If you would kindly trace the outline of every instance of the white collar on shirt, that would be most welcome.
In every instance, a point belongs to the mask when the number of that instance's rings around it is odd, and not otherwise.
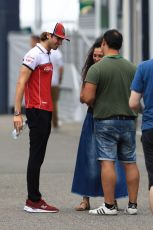
[[[39,43],[37,43],[36,46],[40,48],[44,53],[48,54],[48,50],[47,50]],[[51,51],[50,50],[50,52],[51,52]]]

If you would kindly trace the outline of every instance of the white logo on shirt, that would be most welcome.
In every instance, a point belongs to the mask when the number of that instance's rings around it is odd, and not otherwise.
[[[42,100],[42,104],[47,104],[47,102],[43,101]]]
[[[30,56],[27,56],[25,60],[26,62],[31,63],[34,61],[34,58]]]
[[[52,71],[52,67],[50,66],[46,66],[44,69],[44,71],[48,72],[51,71]]]

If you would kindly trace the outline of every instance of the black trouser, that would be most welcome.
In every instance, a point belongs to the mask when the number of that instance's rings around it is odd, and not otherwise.
[[[142,133],[142,137],[141,137],[143,148],[145,160],[146,168],[148,173],[149,185],[149,189],[150,191],[150,187],[153,186],[153,129],[149,129],[151,130],[147,130],[143,132]]]
[[[31,109],[26,109],[26,116],[28,121],[28,125],[30,130],[29,134],[30,142],[30,150],[28,163],[27,170],[27,181],[28,199],[32,200],[33,201],[39,201],[41,198],[41,194],[39,190],[39,185],[40,169],[45,157],[46,148],[48,140],[51,130],[51,123],[52,113],[48,111],[33,108]]]

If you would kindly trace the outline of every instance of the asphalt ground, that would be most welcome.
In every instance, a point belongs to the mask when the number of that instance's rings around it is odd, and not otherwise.
[[[13,140],[11,136],[12,124],[12,116],[5,116],[1,115],[0,118],[0,230],[87,230],[99,229],[106,230],[121,230],[125,229],[128,230],[138,229],[149,230],[153,229],[153,217],[149,208],[148,199],[148,182],[140,140],[140,132],[138,132],[137,139],[137,153],[138,165],[140,172],[140,184],[138,200],[138,215],[134,216],[125,215],[123,211],[127,204],[128,200],[127,198],[118,200],[119,207],[121,210],[117,216],[93,216],[88,214],[88,211],[82,212],[75,212],[74,207],[79,204],[81,197],[71,193],[71,187],[79,138],[81,127],[81,123],[63,123],[59,131],[51,134],[48,144],[45,160],[41,170],[40,189],[45,199],[47,202],[56,206],[60,209],[60,213],[54,213],[32,214],[26,213],[23,209],[27,195],[26,190],[26,169],[27,165],[29,144],[28,135],[28,129],[24,130],[24,131],[18,140]],[[91,208],[95,208],[101,205],[103,198],[91,198]]]

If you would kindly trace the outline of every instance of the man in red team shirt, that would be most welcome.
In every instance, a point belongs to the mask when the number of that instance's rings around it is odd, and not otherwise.
[[[28,212],[58,212],[59,210],[55,207],[48,205],[42,198],[41,194],[39,190],[39,185],[40,169],[45,157],[46,148],[51,129],[52,108],[51,87],[51,83],[52,73],[53,69],[50,56],[51,54],[51,49],[55,50],[61,45],[64,39],[69,40],[65,35],[65,31],[64,27],[61,23],[57,23],[52,27],[50,27],[48,31],[42,33],[40,37],[40,42],[25,55],[23,60],[23,64],[21,68],[18,80],[16,89],[14,118],[13,119],[15,129],[19,132],[22,130],[23,120],[21,112],[21,108],[22,104],[23,94],[25,94],[25,101],[26,115],[30,132],[29,134],[30,140],[30,149],[28,165],[27,170],[27,183],[28,197],[25,205],[24,210]]]

